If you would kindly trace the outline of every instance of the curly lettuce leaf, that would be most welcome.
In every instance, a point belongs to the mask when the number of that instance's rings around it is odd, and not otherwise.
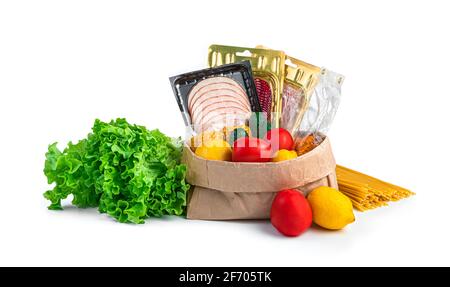
[[[71,193],[73,196],[73,204],[79,207],[93,207],[98,205],[99,197],[95,192],[92,176],[86,173],[84,166],[87,162],[85,159],[87,140],[83,140],[75,144],[69,143],[67,148],[62,152],[57,148],[56,143],[50,145],[46,157],[44,172],[48,179],[48,183],[55,183],[55,188],[44,193],[45,198],[52,202],[48,209],[57,210],[61,210],[61,200],[67,198]]]
[[[175,215],[183,215],[186,207],[186,196],[189,186],[185,181],[186,166],[180,164],[182,145],[180,139],[173,139],[156,130],[149,131],[143,126],[131,125],[124,119],[118,119],[109,123],[96,120],[92,129],[92,133],[85,139],[74,145],[70,143],[62,153],[57,149],[56,144],[50,145],[47,153],[44,171],[49,183],[55,183],[55,187],[44,194],[45,198],[51,201],[49,209],[62,209],[61,201],[71,194],[74,198],[72,203],[79,207],[87,207],[98,206],[100,213],[106,213],[121,222],[143,223],[145,219],[152,216]]]

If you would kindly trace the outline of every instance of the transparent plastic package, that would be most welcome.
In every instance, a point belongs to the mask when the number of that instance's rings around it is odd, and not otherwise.
[[[298,154],[301,155],[308,152],[320,144],[325,137],[333,121],[341,99],[341,88],[345,77],[342,75],[326,69],[322,69],[318,77],[318,82],[312,91],[307,109],[298,128],[293,133],[295,140],[295,148]]]
[[[250,61],[259,102],[261,107],[261,111],[267,113],[267,119],[272,122],[275,127],[279,127],[281,114],[281,99],[283,88],[285,68],[285,52],[276,50],[242,47],[219,45],[210,45],[208,55],[208,66],[215,67],[225,64],[234,63],[238,63],[242,61]]]
[[[302,119],[308,107],[310,95],[318,80],[318,76],[322,70],[318,67],[313,65],[289,56],[286,56],[285,67],[285,74],[282,99],[282,104],[281,127],[287,130],[292,134],[299,126]]]
[[[250,113],[245,116],[229,114],[225,118],[206,126],[202,125],[187,125],[185,131],[185,141],[188,146],[194,151],[198,147],[203,145],[216,144],[224,141],[231,142],[230,137],[235,129],[241,129],[245,130],[246,134],[251,134],[248,122],[251,115]]]
[[[302,113],[304,113],[306,109],[307,101],[306,96],[304,90],[298,87],[292,85],[286,82],[283,89],[282,104],[282,108],[281,127],[291,132],[295,129],[295,126],[298,118],[302,117]]]

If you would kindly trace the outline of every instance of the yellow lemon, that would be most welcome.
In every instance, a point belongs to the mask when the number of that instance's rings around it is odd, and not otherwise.
[[[292,150],[292,151],[284,149],[280,149],[282,150],[277,151],[275,155],[272,159],[272,162],[278,162],[287,160],[292,159],[297,157],[297,155],[296,151]]]
[[[313,215],[313,222],[324,228],[334,230],[338,230],[355,221],[352,204],[350,199],[342,193],[336,189],[324,186],[314,189],[307,197],[311,207]]]
[[[231,147],[227,141],[216,139],[215,140],[211,140],[203,143],[203,144],[196,148],[195,153],[196,155],[205,159],[212,160],[227,161],[231,161],[231,157],[232,153]]]

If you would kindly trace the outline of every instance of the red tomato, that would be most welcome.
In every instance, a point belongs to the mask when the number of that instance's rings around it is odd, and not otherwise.
[[[279,232],[287,236],[298,236],[309,228],[312,223],[312,211],[308,202],[305,198],[299,191],[291,189],[287,189],[279,192],[274,199],[271,209],[271,223]]]
[[[282,149],[291,150],[294,148],[294,141],[290,133],[286,130],[282,128],[275,128],[268,131],[264,139],[271,143],[272,148],[273,152],[275,152]]]
[[[242,137],[236,140],[233,145],[232,160],[234,162],[267,162],[271,160],[271,147],[269,143],[261,139],[257,138]]]

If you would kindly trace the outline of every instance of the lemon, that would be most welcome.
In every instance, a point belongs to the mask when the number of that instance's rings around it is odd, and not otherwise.
[[[308,196],[308,200],[311,206],[313,214],[313,222],[324,228],[332,230],[338,230],[355,221],[352,204],[350,199],[342,193],[333,188],[324,186],[314,189]]]
[[[231,161],[231,157],[232,153],[231,147],[228,142],[223,140],[216,139],[210,140],[205,142],[195,149],[195,153],[196,155],[205,159],[212,160],[227,161]]]
[[[297,157],[297,152],[293,150],[292,151],[284,149],[280,149],[282,150],[277,151],[275,155],[272,159],[272,162],[278,162],[287,160],[292,159]]]

